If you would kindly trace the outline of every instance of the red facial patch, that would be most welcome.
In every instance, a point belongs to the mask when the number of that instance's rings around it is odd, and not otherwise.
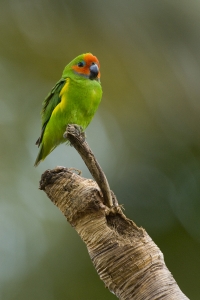
[[[100,65],[98,59],[96,57],[89,53],[88,53],[83,56],[83,60],[82,61],[86,64],[83,66],[78,66],[78,64],[71,67],[77,72],[77,73],[89,76],[90,74],[90,69],[91,65],[95,63],[95,65],[96,63],[98,67],[100,70]],[[97,78],[100,78],[100,73],[99,71]]]

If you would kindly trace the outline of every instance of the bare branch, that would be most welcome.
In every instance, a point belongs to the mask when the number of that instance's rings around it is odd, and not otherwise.
[[[108,288],[121,300],[127,300],[131,299],[140,300],[171,299],[173,300],[188,299],[181,291],[173,277],[167,268],[164,261],[163,254],[144,229],[137,227],[135,223],[130,220],[124,215],[119,206],[113,208],[109,208],[104,203],[99,187],[93,180],[85,179],[63,167],[59,167],[53,170],[47,170],[42,176],[40,184],[40,189],[44,190],[53,203],[60,209],[70,223],[78,233],[86,245],[91,259],[100,277]]]
[[[71,143],[81,156],[95,180],[87,179],[81,177],[69,169],[62,167],[58,167],[53,170],[47,170],[42,176],[40,183],[40,189],[45,191],[47,195],[56,206],[60,209],[67,219],[70,224],[74,227],[86,245],[91,259],[100,277],[108,288],[121,300],[127,300],[131,299],[140,300],[170,299],[179,300],[188,299],[182,292],[171,274],[165,264],[163,254],[144,229],[140,228],[132,221],[127,218],[123,213],[114,195],[111,191],[107,180],[103,172],[89,146],[85,140],[84,134],[80,132],[80,128],[76,125],[68,125],[66,133],[64,135]]]
[[[64,132],[64,137],[67,138],[80,155],[88,168],[91,174],[99,186],[103,195],[103,196],[105,203],[108,207],[112,207],[114,201],[114,205],[117,205],[117,202],[114,196],[114,193],[112,196],[110,189],[107,179],[88,144],[85,140],[85,133],[80,131],[80,127],[75,124],[69,124],[67,127],[65,134]]]

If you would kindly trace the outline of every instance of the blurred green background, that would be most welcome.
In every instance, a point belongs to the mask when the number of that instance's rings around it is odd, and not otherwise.
[[[59,165],[81,169],[84,177],[91,177],[78,155],[72,147],[61,145],[37,168],[33,167],[38,150],[34,144],[40,133],[40,114],[42,101],[61,75],[65,65],[80,53],[91,52],[99,58],[101,65],[101,80],[103,88],[103,98],[99,109],[87,131],[87,139],[106,174],[112,189],[117,196],[119,202],[124,205],[126,215],[146,230],[164,254],[166,264],[184,293],[191,299],[199,299],[200,293],[200,113],[200,2],[196,0],[129,1],[111,0],[104,1],[88,0],[84,1],[44,0],[27,1],[19,0],[1,0],[0,5],[0,133],[1,137],[0,154],[0,299],[31,300],[64,300],[100,300],[117,299],[104,286],[93,267],[84,244],[60,212],[38,188],[41,175],[45,170]]]

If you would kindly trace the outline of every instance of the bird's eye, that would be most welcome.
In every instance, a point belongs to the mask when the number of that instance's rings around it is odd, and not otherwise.
[[[78,64],[78,67],[84,67],[85,66],[85,62],[83,61],[79,61],[81,62],[78,62],[77,66]]]

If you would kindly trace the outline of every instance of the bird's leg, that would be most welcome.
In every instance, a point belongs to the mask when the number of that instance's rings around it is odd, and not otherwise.
[[[77,136],[78,135],[81,139],[83,143],[86,139],[86,133],[85,133],[83,128],[82,127],[82,126],[75,124],[70,124],[73,125],[74,129],[74,130]],[[66,130],[63,135],[64,138],[67,139],[68,139],[68,138],[67,134],[68,136],[67,130]]]
[[[86,137],[86,135],[83,128],[82,127],[82,126],[75,124],[73,124],[75,128],[78,135],[82,138],[83,142],[85,141]]]

